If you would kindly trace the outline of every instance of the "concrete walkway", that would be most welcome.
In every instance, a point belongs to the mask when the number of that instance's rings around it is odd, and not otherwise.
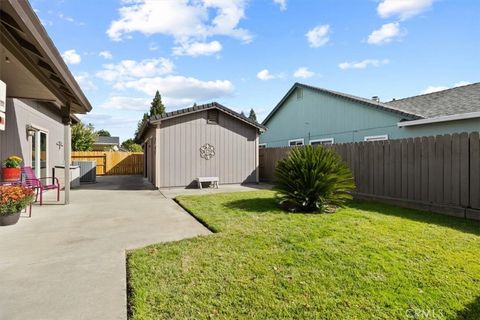
[[[140,177],[102,177],[97,184],[83,186],[71,192],[71,204],[67,206],[50,203],[43,206],[34,206],[32,218],[24,217],[14,226],[0,227],[0,319],[103,319],[126,319],[126,283],[125,250],[165,241],[171,241],[210,233],[207,229],[179,207],[174,201],[163,196]]]

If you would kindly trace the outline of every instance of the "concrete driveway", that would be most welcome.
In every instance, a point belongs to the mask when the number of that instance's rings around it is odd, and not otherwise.
[[[99,183],[85,186],[71,192],[71,204],[67,206],[50,203],[43,206],[34,206],[32,218],[24,217],[14,226],[0,227],[0,319],[126,319],[126,283],[125,250],[165,241],[172,241],[211,233],[177,205],[173,200],[166,198],[158,191],[154,190],[141,177],[125,176],[99,178]]]

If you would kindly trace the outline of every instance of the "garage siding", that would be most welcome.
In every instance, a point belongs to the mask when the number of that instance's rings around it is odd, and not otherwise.
[[[161,121],[160,138],[160,158],[156,164],[160,169],[160,187],[180,187],[193,185],[195,178],[201,176],[218,176],[221,184],[238,183],[256,183],[257,128],[220,111],[218,124],[207,124],[207,111],[201,111]],[[200,157],[200,148],[207,143],[215,147],[215,156],[208,160]]]

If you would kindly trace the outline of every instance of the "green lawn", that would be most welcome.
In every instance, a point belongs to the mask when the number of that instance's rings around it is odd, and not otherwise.
[[[271,191],[183,197],[178,201],[217,234],[157,245],[130,252],[128,256],[129,306],[131,319],[195,319],[218,318],[272,319],[287,318],[320,319],[414,319],[480,319],[480,224],[449,217],[366,202],[356,202],[334,214],[325,215],[284,213],[276,207]]]

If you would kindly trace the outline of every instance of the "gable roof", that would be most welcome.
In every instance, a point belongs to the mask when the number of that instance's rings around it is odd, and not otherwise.
[[[119,142],[119,137],[113,137],[101,136],[97,136],[95,140],[94,145],[119,145],[120,141]]]
[[[399,108],[420,115],[424,118],[429,118],[476,112],[480,112],[480,82],[473,84],[452,88],[432,93],[419,95],[415,96],[391,101],[385,104],[391,107]]]
[[[154,124],[159,123],[164,120],[189,114],[211,109],[216,109],[225,113],[235,118],[257,128],[258,130],[265,131],[267,127],[242,115],[216,102],[213,102],[177,110],[165,113],[161,115],[157,115],[150,117],[146,123],[140,128],[137,138],[141,138],[145,130],[149,124]]]
[[[268,115],[262,123],[264,125],[266,125],[276,112],[283,104],[293,92],[295,89],[300,88],[311,90],[322,93],[349,100],[363,104],[370,107],[386,111],[395,113],[404,117],[408,118],[408,120],[414,120],[423,118],[421,115],[405,110],[399,107],[391,106],[384,103],[340,92],[326,89],[304,84],[299,83],[295,83],[292,87]]]

